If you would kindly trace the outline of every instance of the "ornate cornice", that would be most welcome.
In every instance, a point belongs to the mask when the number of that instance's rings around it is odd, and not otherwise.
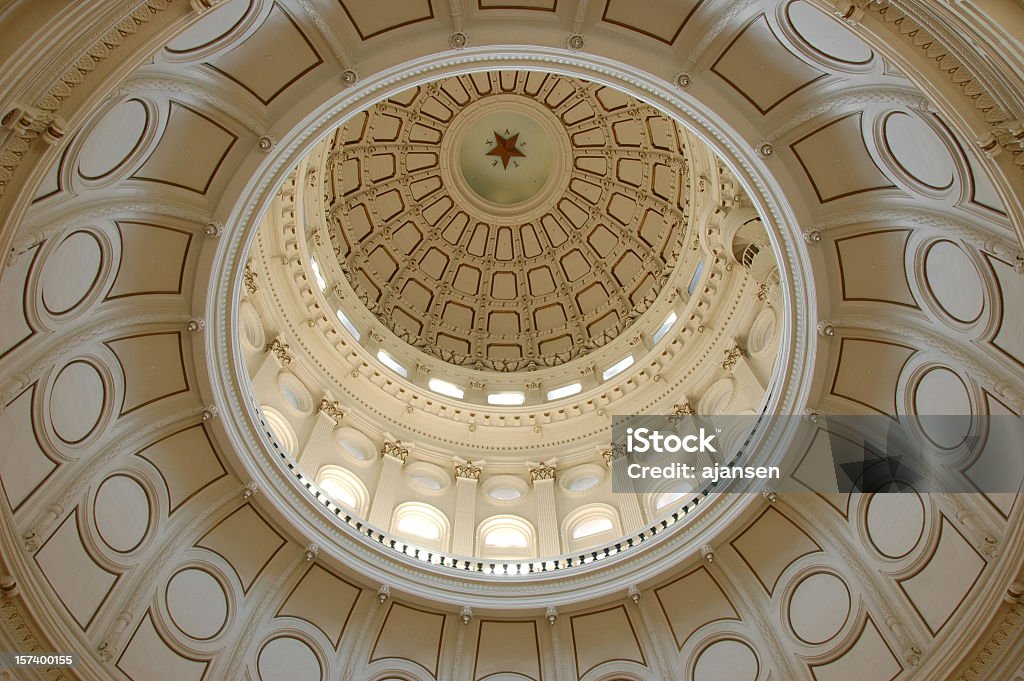
[[[51,652],[52,646],[45,644],[45,639],[40,635],[22,610],[19,596],[12,593],[5,593],[0,604],[0,620],[3,624],[3,631],[0,640],[9,641],[12,648],[11,652],[32,653]],[[77,681],[80,677],[67,669],[50,668],[35,670],[33,677],[48,681]]]
[[[957,681],[981,681],[992,678],[990,674],[994,671],[991,667],[996,667],[1004,661],[1008,652],[1024,633],[1024,604],[1017,603],[1008,608],[996,625],[990,639],[981,645],[980,650],[970,663],[968,667],[957,677]]]
[[[987,155],[994,156],[1004,149],[1010,153],[1019,172],[1024,174],[1024,154],[1019,153],[1024,132],[1007,109],[1007,98],[992,90],[998,87],[992,73],[981,73],[988,68],[972,54],[972,49],[963,47],[967,37],[938,23],[910,2],[897,0],[883,3],[868,2],[864,8],[850,15],[850,20],[856,21],[865,12],[871,12],[913,48],[922,51],[946,81],[958,88],[978,114],[978,120],[988,126],[989,131],[977,140],[978,145]],[[836,4],[850,4],[849,0],[839,0]]]

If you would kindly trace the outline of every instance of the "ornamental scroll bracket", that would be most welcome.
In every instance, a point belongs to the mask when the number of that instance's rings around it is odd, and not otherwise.
[[[684,397],[681,402],[674,405],[672,414],[668,417],[670,424],[674,427],[681,421],[684,419],[695,415],[695,411],[688,400]]]

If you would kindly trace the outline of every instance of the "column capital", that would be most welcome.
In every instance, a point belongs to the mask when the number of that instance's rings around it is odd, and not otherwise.
[[[482,471],[481,466],[475,465],[473,461],[469,460],[464,463],[456,463],[455,468],[455,475],[457,479],[465,479],[477,481],[480,479]]]
[[[391,457],[398,460],[404,465],[407,461],[409,453],[408,448],[402,446],[400,441],[385,441],[380,451],[381,457]]]
[[[610,468],[615,460],[625,457],[627,453],[625,445],[621,443],[617,443],[612,445],[610,448],[604,449],[601,453],[606,466]]]
[[[288,344],[284,342],[280,336],[265,346],[265,351],[273,352],[282,365],[289,365],[294,358],[290,351]]]
[[[537,483],[536,482],[544,480],[555,480],[556,476],[555,466],[546,464],[546,463],[542,461],[535,466],[531,466],[529,470],[531,482]]]
[[[331,399],[330,395],[325,395],[321,400],[318,406],[318,411],[328,417],[332,418],[336,423],[345,417],[345,412],[340,403],[336,400]]]
[[[737,341],[733,340],[732,345],[724,351],[724,359],[721,364],[722,368],[727,371],[731,371],[740,359],[741,358],[746,356],[746,353],[744,349]]]
[[[680,421],[687,417],[694,416],[695,412],[688,399],[684,397],[680,402],[673,406],[673,413],[668,417],[671,425],[675,426]]]

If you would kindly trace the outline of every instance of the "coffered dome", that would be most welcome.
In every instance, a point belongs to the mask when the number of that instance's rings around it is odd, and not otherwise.
[[[694,194],[690,171],[692,135],[654,108],[618,90],[570,77],[533,71],[487,71],[451,77],[404,91],[358,114],[332,137],[322,178],[330,238],[339,265],[361,301],[396,335],[423,351],[451,363],[506,372],[562,364],[614,339],[653,303],[681,254]]]

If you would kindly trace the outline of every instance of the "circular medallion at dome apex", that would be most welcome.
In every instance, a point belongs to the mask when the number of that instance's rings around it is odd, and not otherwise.
[[[451,77],[404,91],[356,115],[333,136],[323,178],[326,219],[339,267],[364,305],[400,339],[449,363],[503,372],[563,364],[614,339],[653,303],[677,261],[688,234],[693,189],[689,171],[692,136],[656,109],[618,90],[566,76],[530,71],[487,71]]]
[[[571,152],[568,136],[555,115],[536,101],[517,95],[494,95],[473,103],[460,113],[443,139],[441,157],[455,162],[441,165],[442,178],[455,195],[474,208],[474,212],[495,222],[521,221],[549,208],[554,194],[564,191],[568,180],[564,165]]]

